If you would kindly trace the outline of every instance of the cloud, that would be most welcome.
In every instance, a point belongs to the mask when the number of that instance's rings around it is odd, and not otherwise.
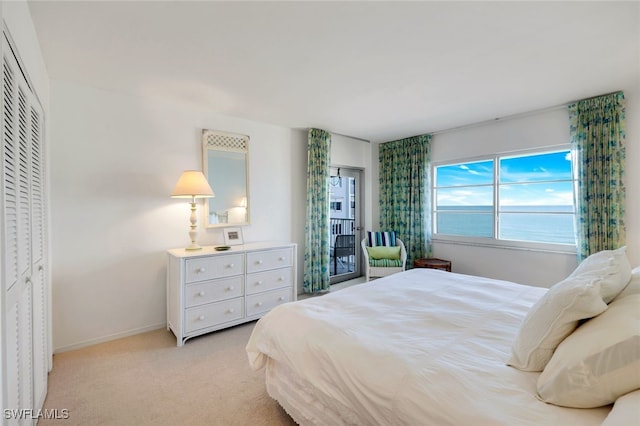
[[[483,174],[475,170],[472,170],[471,168],[464,164],[460,164],[462,165],[459,165],[459,168],[466,171],[470,174],[475,175],[481,175]]]
[[[482,206],[491,205],[493,201],[493,193],[491,189],[487,190],[486,189],[480,190],[464,189],[460,188],[460,189],[447,190],[439,191],[437,195],[437,204],[440,206]]]

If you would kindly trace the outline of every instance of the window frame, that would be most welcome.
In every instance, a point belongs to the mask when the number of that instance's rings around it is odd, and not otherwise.
[[[474,246],[515,249],[573,254],[577,252],[576,243],[569,244],[499,239],[500,214],[510,212],[500,212],[499,206],[501,185],[511,185],[515,183],[500,183],[500,158],[526,156],[540,154],[548,154],[560,151],[569,151],[575,160],[574,152],[568,144],[557,145],[521,150],[503,152],[471,157],[465,157],[433,162],[430,168],[431,185],[430,190],[431,212],[431,226],[434,231],[432,235],[432,241]],[[441,166],[478,162],[493,161],[493,203],[492,207],[493,221],[493,237],[480,237],[443,234],[436,233],[437,227],[437,206],[436,201],[437,195],[436,169]],[[575,163],[572,163],[572,187],[575,201],[576,182]],[[576,213],[574,200],[574,212],[570,214],[575,218]],[[487,186],[485,185],[467,185],[470,186]],[[567,180],[554,180],[558,182]],[[534,181],[526,183],[539,183]],[[552,181],[539,181],[543,183]]]

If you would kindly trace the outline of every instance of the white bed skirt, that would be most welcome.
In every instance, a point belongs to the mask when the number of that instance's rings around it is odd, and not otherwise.
[[[266,367],[266,386],[268,394],[279,403],[286,412],[301,425],[360,425],[355,414],[338,401],[334,400],[329,401],[312,386],[305,384],[303,380],[295,375],[286,365],[278,363],[272,359],[268,359]]]

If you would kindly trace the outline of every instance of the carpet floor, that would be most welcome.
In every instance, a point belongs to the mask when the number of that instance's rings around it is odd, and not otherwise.
[[[176,340],[172,333],[164,329],[158,330],[54,355],[53,368],[49,376],[48,394],[43,407],[48,410],[68,410],[68,419],[41,419],[37,425],[93,425],[171,425],[215,426],[220,425],[295,425],[295,423],[265,391],[264,370],[253,372],[249,366],[244,347],[256,322],[252,322],[191,339],[182,348],[176,347]]]

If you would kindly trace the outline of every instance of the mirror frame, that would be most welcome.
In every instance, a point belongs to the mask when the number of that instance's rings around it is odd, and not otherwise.
[[[245,162],[245,185],[246,209],[245,222],[210,223],[210,199],[205,199],[205,224],[206,228],[219,228],[233,226],[241,226],[250,224],[250,207],[249,184],[249,136],[245,135],[214,130],[203,129],[202,136],[203,171],[211,185],[215,195],[217,183],[212,181],[212,176],[209,175],[208,158],[209,151],[217,151],[239,153],[243,153]],[[221,176],[216,177],[223,181]]]

